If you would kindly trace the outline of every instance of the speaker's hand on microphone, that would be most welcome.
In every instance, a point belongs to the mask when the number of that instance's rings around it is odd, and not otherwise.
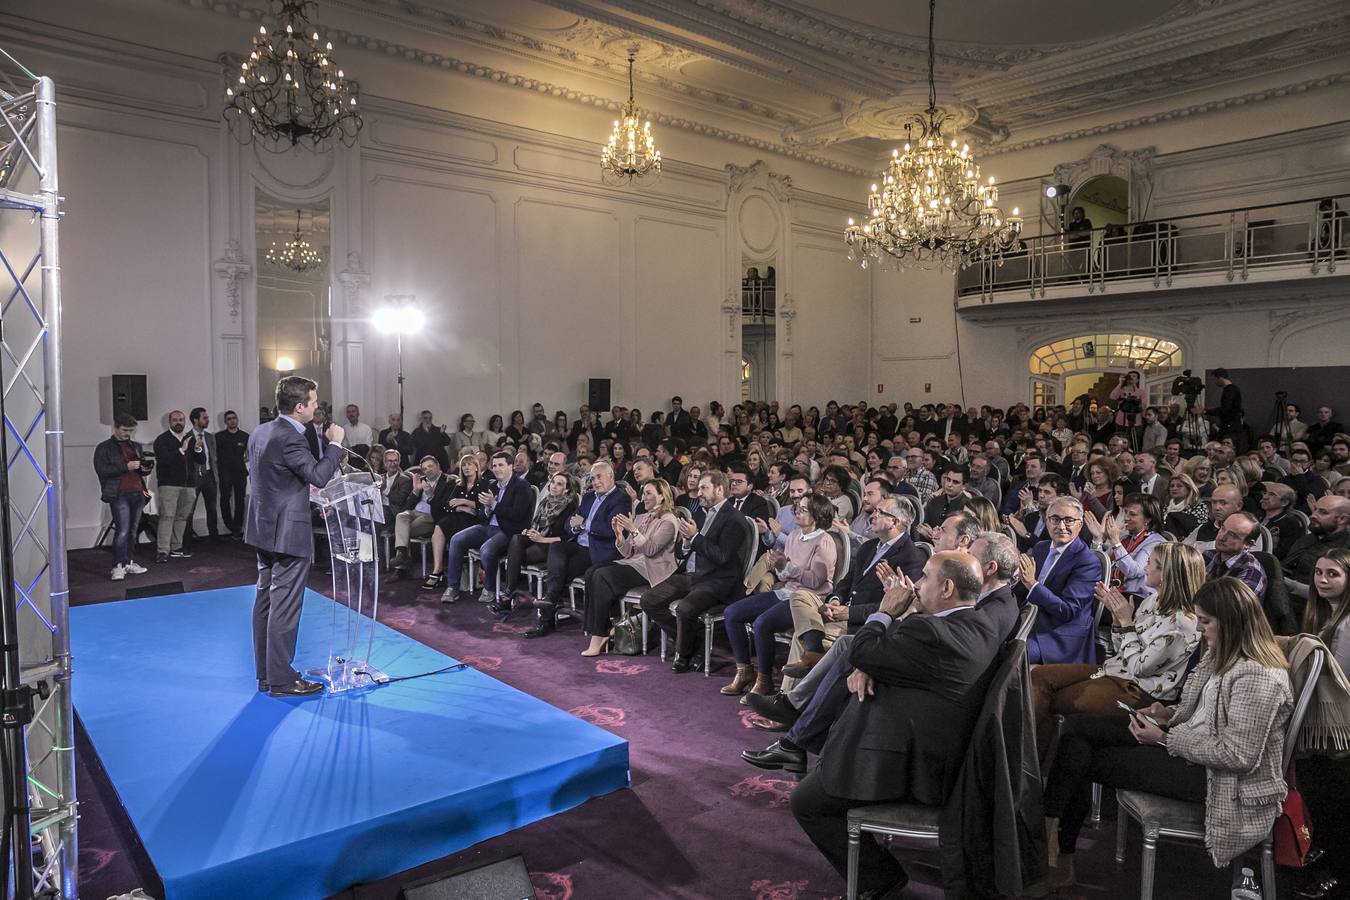
[[[340,445],[342,444],[345,433],[344,429],[336,423],[330,423],[325,430],[324,435],[330,442]]]

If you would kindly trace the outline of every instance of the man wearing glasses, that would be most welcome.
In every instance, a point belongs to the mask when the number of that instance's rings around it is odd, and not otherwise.
[[[1101,563],[1079,537],[1084,517],[1083,506],[1073,497],[1059,497],[1045,511],[1049,539],[1036,544],[1029,555],[1021,555],[1019,598],[1036,605],[1040,609],[1028,643],[1029,663],[1093,663],[1092,617],[1095,585],[1104,578]]]

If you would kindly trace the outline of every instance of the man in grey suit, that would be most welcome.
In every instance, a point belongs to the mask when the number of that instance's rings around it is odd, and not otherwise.
[[[292,667],[304,592],[314,551],[308,486],[322,487],[333,477],[344,451],[341,447],[343,428],[330,423],[324,435],[328,443],[316,461],[305,438],[305,425],[313,420],[317,403],[317,383],[301,376],[287,376],[278,381],[276,393],[278,417],[257,427],[248,439],[247,456],[253,489],[248,499],[245,527],[245,542],[256,549],[258,565],[257,595],[253,615],[254,652],[259,691],[268,691],[271,696],[304,696],[322,691],[322,684],[304,681]]]

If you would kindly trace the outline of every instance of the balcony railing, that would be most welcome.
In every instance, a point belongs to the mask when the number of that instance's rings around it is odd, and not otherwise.
[[[758,278],[743,278],[741,291],[743,319],[759,324],[772,323],[775,315],[776,295],[776,285],[774,281]]]
[[[1292,266],[1299,275],[1333,274],[1350,256],[1350,199],[1350,195],[1130,223],[1085,231],[1026,238],[1019,242],[1018,252],[999,265],[988,261],[958,273],[958,298],[979,296],[983,299],[1026,291],[1030,298],[1045,297],[1047,288],[1063,286],[1086,287],[1087,293],[1106,292],[1111,282],[1150,285],[1154,288],[1171,287],[1179,276],[1194,274],[1221,274],[1229,281],[1245,281],[1253,271]]]

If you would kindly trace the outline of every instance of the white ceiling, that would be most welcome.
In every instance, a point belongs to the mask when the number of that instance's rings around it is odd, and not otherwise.
[[[850,162],[873,157],[891,147],[911,115],[927,106],[926,78],[928,6],[926,0],[324,0],[319,7],[390,20],[442,37],[460,37],[485,50],[503,51],[588,78],[604,77],[622,96],[627,49],[638,47],[638,100],[645,108],[667,111],[673,100],[713,114],[734,115],[783,143]],[[936,21],[938,100],[970,141],[987,146],[1016,141],[1034,128],[1042,135],[1087,115],[1101,120],[1140,103],[1166,104],[1188,91],[1215,90],[1254,78],[1287,84],[1295,69],[1336,59],[1350,60],[1350,4],[1343,0],[1140,0],[1110,3],[1075,0],[938,0]]]

